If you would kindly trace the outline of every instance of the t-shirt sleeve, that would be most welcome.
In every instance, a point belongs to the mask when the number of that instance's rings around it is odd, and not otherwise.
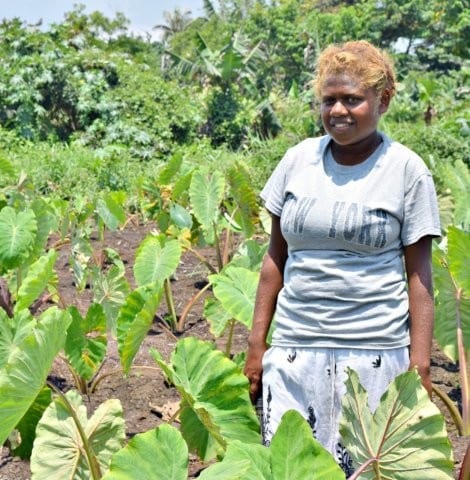
[[[282,212],[285,196],[285,188],[287,181],[287,174],[289,170],[289,165],[291,165],[289,153],[288,151],[275,168],[260,194],[266,208],[271,213],[280,217]]]
[[[410,245],[415,243],[421,238],[425,236],[430,236],[439,237],[441,234],[438,203],[435,189],[432,177],[429,171],[421,174],[416,178],[405,192],[404,216],[401,234],[402,242],[404,246]]]

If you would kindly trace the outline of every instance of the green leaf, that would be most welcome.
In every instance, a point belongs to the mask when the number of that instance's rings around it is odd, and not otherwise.
[[[446,432],[444,419],[437,408],[431,401],[416,371],[405,372],[397,377],[383,396],[374,414],[369,410],[367,394],[354,371],[349,370],[346,382],[347,393],[343,399],[343,417],[340,424],[340,432],[346,447],[357,467],[364,464],[371,459],[377,459],[365,469],[360,478],[369,479],[383,478],[423,480],[451,480],[453,467],[451,446]]]
[[[213,224],[217,221],[219,214],[219,208],[224,196],[225,181],[223,175],[219,170],[215,170],[211,173],[207,172],[202,169],[198,169],[193,173],[189,190],[192,209],[195,216],[207,234],[207,238],[210,243],[214,240],[213,233]]]
[[[78,310],[75,306],[71,306],[67,309],[71,315],[72,321],[67,332],[67,337],[64,350],[68,360],[80,377],[87,381],[91,379],[98,370],[103,361],[106,354],[107,339],[106,332],[106,318],[103,307],[95,303],[89,307],[85,319],[81,316]]]
[[[311,429],[305,419],[296,411],[290,410],[283,416],[269,448],[261,445],[248,445],[237,440],[232,441],[228,446],[222,462],[211,466],[204,470],[199,477],[202,480],[285,480],[298,479],[321,480],[345,480],[345,475],[330,453],[325,449],[313,438]]]
[[[13,177],[18,174],[13,164],[8,160],[2,156],[0,156],[0,174],[6,176],[11,177]]]
[[[35,438],[36,427],[44,412],[51,402],[52,398],[50,389],[48,387],[44,387],[39,393],[31,406],[15,428],[19,432],[21,440],[20,445],[11,450],[13,454],[23,459],[28,459],[30,458]]]
[[[191,215],[185,208],[180,205],[176,204],[172,204],[170,208],[170,217],[173,223],[179,228],[186,228],[191,229],[193,223]]]
[[[55,274],[54,267],[57,257],[57,252],[54,250],[50,250],[47,254],[41,257],[32,264],[29,268],[26,276],[20,286],[18,292],[17,301],[15,305],[15,312],[30,307],[35,300],[42,294]]]
[[[181,246],[178,240],[173,239],[167,240],[153,236],[148,236],[143,241],[138,248],[134,265],[134,275],[138,286],[142,286],[155,283],[163,284],[163,281],[168,278],[175,272],[180,260],[182,252]]]
[[[186,480],[188,476],[188,449],[179,431],[167,424],[163,424],[157,428],[134,436],[124,448],[113,455],[109,471],[104,475],[103,480],[127,480],[131,479],[148,480]]]
[[[96,200],[96,210],[100,218],[101,218],[108,229],[113,231],[117,229],[120,225],[124,224],[126,219],[125,210],[121,206],[115,199],[112,194],[108,194],[103,197]]]
[[[172,181],[179,171],[182,165],[183,159],[183,153],[179,152],[172,155],[159,174],[157,183],[160,185],[168,185]]]
[[[317,480],[324,480],[345,479],[344,474],[331,455],[317,440],[313,438],[311,429],[306,420],[296,410],[290,410],[283,415],[281,422],[270,444],[273,478],[277,480],[283,479],[287,480],[297,478],[311,478]]]
[[[235,440],[228,445],[226,453],[222,461],[210,466],[201,472],[199,476],[200,480],[272,480],[276,477],[272,475],[270,466],[271,454],[269,449],[261,445],[249,445],[249,448],[242,442]],[[301,477],[291,477],[295,479]]]
[[[121,363],[125,373],[128,373],[134,358],[138,351],[149,329],[152,324],[158,307],[161,301],[163,290],[162,286],[158,286],[153,289],[141,287],[132,292],[127,298],[125,304],[121,307],[117,321],[118,327],[118,347]]]
[[[36,438],[31,457],[31,464],[32,480],[43,480],[86,479],[90,478],[90,469],[84,451],[83,443],[76,425],[63,400],[59,397],[47,408],[36,429]],[[122,448],[125,438],[125,426],[120,401],[116,399],[107,400],[98,407],[91,418],[87,419],[87,411],[79,394],[72,390],[65,394],[73,409],[96,456],[102,472],[107,470],[112,455]]]
[[[234,363],[226,357],[209,342],[204,342],[193,337],[188,337],[178,341],[171,356],[171,364],[167,364],[152,349],[151,354],[177,389],[182,397],[180,420],[181,420],[181,431],[191,450],[196,450],[202,459],[208,460],[225,450],[227,443],[237,439],[245,443],[260,444],[259,423],[248,395],[248,382],[246,378]]]
[[[254,234],[259,208],[259,204],[256,193],[252,185],[250,174],[244,165],[237,163],[228,171],[228,179],[230,186],[230,192],[236,208],[235,218],[241,226],[245,237],[249,238]]]
[[[15,355],[18,348],[22,343],[24,341],[25,337],[29,335],[36,324],[36,320],[32,316],[28,310],[21,311],[15,314],[13,318],[9,318],[4,310],[0,308],[0,368],[3,368],[6,364],[10,362],[10,356]]]
[[[70,322],[70,315],[54,307],[49,309],[42,314],[36,327],[32,329],[30,333],[22,338],[16,349],[9,356],[8,361],[0,370],[0,444],[3,444],[11,431],[27,411],[43,387],[55,357],[63,346],[65,339],[65,333]]]
[[[442,351],[455,363],[459,358],[457,342],[457,318],[460,316],[464,345],[468,346],[470,342],[470,296],[465,286],[467,281],[468,274],[465,270],[468,259],[468,239],[468,235],[453,228],[449,228],[448,253],[438,248],[433,250],[433,276],[435,291],[435,301],[436,305],[435,314],[434,336]]]
[[[209,323],[210,329],[210,333],[217,338],[221,337],[227,327],[229,321],[233,318],[231,314],[225,309],[219,300],[213,297],[206,297],[204,305],[204,317]]]
[[[117,328],[117,318],[119,310],[124,303],[127,296],[130,290],[129,285],[121,268],[114,264],[106,273],[98,269],[93,270],[93,301],[102,305],[106,316],[107,326],[108,331],[115,335]]]
[[[58,220],[57,215],[58,215],[53,206],[41,197],[35,198],[31,206],[35,215],[37,223],[37,232],[34,249],[33,250],[33,255],[40,256],[45,250],[50,233],[58,228]]]
[[[33,210],[25,210],[18,213],[11,207],[4,207],[0,212],[0,266],[7,268],[17,268],[29,254],[33,248],[37,232],[37,222]]]
[[[256,292],[259,279],[259,273],[240,267],[229,266],[224,269],[222,273],[209,276],[209,280],[213,287],[214,295],[221,303],[224,309],[234,318],[249,328],[251,328]]]
[[[448,232],[448,247],[449,269],[452,276],[458,288],[462,289],[462,293],[466,298],[470,297],[470,233],[454,227],[449,227]]]

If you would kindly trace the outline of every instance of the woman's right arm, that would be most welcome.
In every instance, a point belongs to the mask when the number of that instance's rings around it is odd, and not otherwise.
[[[270,242],[268,251],[264,258],[260,273],[260,277],[256,297],[252,329],[248,338],[248,349],[244,372],[250,383],[250,397],[254,404],[261,392],[262,364],[262,359],[267,347],[266,340],[275,310],[278,293],[283,285],[283,273],[287,255],[287,244],[281,232],[279,217],[272,215],[272,222]]]

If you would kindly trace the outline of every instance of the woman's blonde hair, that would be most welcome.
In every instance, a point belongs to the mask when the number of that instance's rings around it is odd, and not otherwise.
[[[386,52],[377,48],[370,43],[362,40],[363,41],[351,41],[340,44],[335,44],[331,45],[321,52],[317,60],[317,66],[315,78],[313,83],[316,94],[319,96],[322,88],[328,76],[345,74],[350,75],[356,78],[364,88],[373,87],[379,97],[386,91],[387,91],[391,99],[396,91],[396,79],[392,60]]]

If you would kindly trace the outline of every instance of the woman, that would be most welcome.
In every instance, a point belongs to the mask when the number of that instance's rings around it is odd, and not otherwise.
[[[431,238],[440,235],[437,201],[431,175],[420,158],[415,153],[376,130],[380,119],[387,110],[396,88],[392,62],[386,54],[363,40],[328,47],[318,58],[315,89],[321,103],[321,118],[327,135],[304,141],[287,151],[260,194],[273,219],[269,249],[262,266],[255,307],[253,327],[249,337],[245,372],[250,382],[250,392],[253,402],[263,393],[263,433],[265,445],[269,443],[285,411],[296,408],[310,423],[314,435],[335,457],[348,475],[352,472],[351,462],[340,441],[338,430],[346,367],[354,369],[368,392],[370,409],[375,409],[381,396],[395,376],[416,366],[425,388],[431,393],[430,358],[434,314],[431,269]],[[266,337],[274,316],[275,321],[271,347],[267,350]]]

